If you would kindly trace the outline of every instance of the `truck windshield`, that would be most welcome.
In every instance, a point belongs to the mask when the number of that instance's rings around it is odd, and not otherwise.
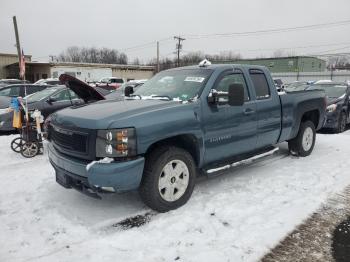
[[[316,84],[311,86],[306,90],[324,90],[326,94],[327,97],[336,98],[340,97],[346,93],[347,86],[346,85],[326,84]]]
[[[137,89],[137,91],[132,95],[144,99],[160,99],[177,100],[186,101],[191,99],[198,95],[206,81],[214,70],[208,69],[182,69],[180,70],[172,70],[160,72]]]

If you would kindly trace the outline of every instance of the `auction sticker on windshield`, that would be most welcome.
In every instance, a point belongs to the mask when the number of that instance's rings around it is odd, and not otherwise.
[[[203,77],[186,77],[184,81],[197,82],[201,83],[206,79]]]

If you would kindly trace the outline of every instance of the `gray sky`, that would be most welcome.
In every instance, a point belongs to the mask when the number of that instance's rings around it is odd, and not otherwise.
[[[241,53],[244,57],[269,56],[277,49],[284,48],[291,48],[284,51],[296,54],[307,54],[320,53],[328,51],[337,52],[350,52],[350,24],[328,28],[249,36],[221,37],[214,37],[198,39],[189,39],[191,35],[243,32],[277,28],[291,27],[350,20],[350,0],[251,0],[247,1],[221,0],[179,0],[175,1],[167,0],[54,0],[0,0],[0,29],[1,35],[0,52],[7,52],[16,53],[12,16],[16,14],[18,23],[21,43],[25,53],[33,55],[33,60],[46,61],[49,55],[57,55],[67,47],[73,45],[91,47],[89,46],[114,48],[122,51],[127,48],[178,35],[183,35],[188,38],[183,44],[184,53],[191,51],[201,51],[212,54],[217,54],[223,51],[231,50]],[[155,43],[141,48],[124,50],[131,61],[135,57],[139,57],[144,61],[156,56],[156,50]],[[161,56],[174,57],[175,41],[171,39],[160,43],[160,50]],[[321,47],[296,48],[294,47],[316,46]]]

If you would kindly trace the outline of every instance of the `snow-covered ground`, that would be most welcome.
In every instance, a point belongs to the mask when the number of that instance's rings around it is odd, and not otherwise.
[[[26,160],[10,150],[9,145],[14,136],[0,136],[0,261],[202,261],[256,261],[305,219],[333,194],[341,191],[345,186],[350,184],[349,168],[350,142],[350,131],[340,135],[319,134],[313,154],[306,158],[298,158],[287,155],[286,144],[281,144],[279,153],[254,163],[232,169],[218,177],[199,181],[190,200],[185,206],[174,211],[153,216],[150,222],[140,227],[123,230],[112,225],[126,218],[149,211],[141,202],[137,193],[129,193],[121,195],[110,195],[101,200],[92,199],[73,190],[67,190],[55,183],[54,172],[45,155]]]

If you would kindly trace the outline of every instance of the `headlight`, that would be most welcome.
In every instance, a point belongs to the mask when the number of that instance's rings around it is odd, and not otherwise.
[[[332,104],[326,107],[328,108],[326,109],[328,113],[329,111],[330,113],[335,111],[337,108],[337,104]]]
[[[123,129],[98,130],[97,134],[96,145],[96,157],[128,157],[137,155],[136,144],[136,133],[134,128],[126,128]]]

